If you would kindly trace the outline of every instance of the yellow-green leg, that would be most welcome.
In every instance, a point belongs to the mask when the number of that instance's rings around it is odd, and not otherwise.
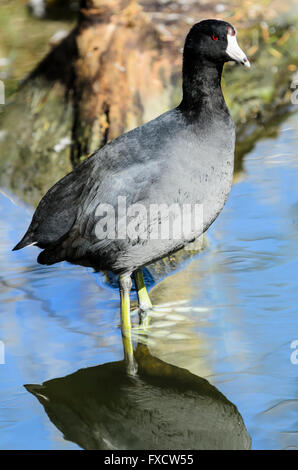
[[[149,326],[150,319],[148,313],[152,308],[152,304],[146,288],[142,272],[142,270],[139,270],[134,273],[134,278],[137,292],[139,308],[139,312],[140,324],[142,328],[147,329]]]
[[[132,283],[130,274],[126,274],[119,277],[120,296],[121,302],[121,324],[122,336],[124,351],[125,361],[126,359],[128,373],[135,374],[137,370],[136,363],[134,359],[134,355],[132,339],[131,330],[130,302],[130,295],[131,287]]]

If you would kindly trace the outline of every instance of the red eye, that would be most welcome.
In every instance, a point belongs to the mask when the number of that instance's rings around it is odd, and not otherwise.
[[[217,36],[213,35],[212,34],[212,39],[215,41],[219,39]]]

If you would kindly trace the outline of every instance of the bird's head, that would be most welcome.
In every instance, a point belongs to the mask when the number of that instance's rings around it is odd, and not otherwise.
[[[245,54],[239,46],[237,40],[237,34],[235,28],[229,23],[225,21],[213,19],[208,19],[195,24],[191,29],[186,38],[184,49],[184,55],[191,56],[193,60],[197,60],[201,62],[208,62],[218,64],[223,64],[224,62],[233,61],[240,63],[250,68],[250,63]]]

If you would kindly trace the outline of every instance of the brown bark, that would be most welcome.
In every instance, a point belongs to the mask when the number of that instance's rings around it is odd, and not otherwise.
[[[115,138],[126,130],[134,127],[162,112],[162,107],[167,108],[171,106],[174,80],[172,74],[180,60],[171,44],[162,41],[154,25],[136,0],[86,0],[81,3],[81,7],[76,38],[78,51],[78,57],[75,63],[75,81],[74,85],[75,115],[73,134],[72,160],[75,164],[82,155],[88,154],[111,139]]]

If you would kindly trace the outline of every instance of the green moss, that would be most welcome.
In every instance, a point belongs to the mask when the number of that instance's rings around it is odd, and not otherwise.
[[[5,113],[0,121],[2,132],[0,142],[0,185],[9,188],[21,198],[31,204],[36,205],[39,201],[41,196],[54,184],[56,180],[62,177],[71,170],[70,157],[70,145],[67,145],[67,140],[70,141],[72,125],[72,105],[63,99],[64,89],[60,86],[50,87],[46,81],[34,80],[25,87],[21,93],[17,94],[13,103],[7,106]],[[63,138],[66,143],[63,145],[59,144]]]
[[[21,0],[12,0],[3,2],[6,4],[1,6],[0,25],[0,58],[8,58],[8,64],[0,68],[0,79],[5,79],[6,93],[6,99],[18,89],[19,81],[23,80],[26,75],[30,73],[50,49],[49,40],[57,30],[70,30],[74,23],[74,18],[70,21],[54,20],[40,20],[35,18],[30,14],[25,2]]]

